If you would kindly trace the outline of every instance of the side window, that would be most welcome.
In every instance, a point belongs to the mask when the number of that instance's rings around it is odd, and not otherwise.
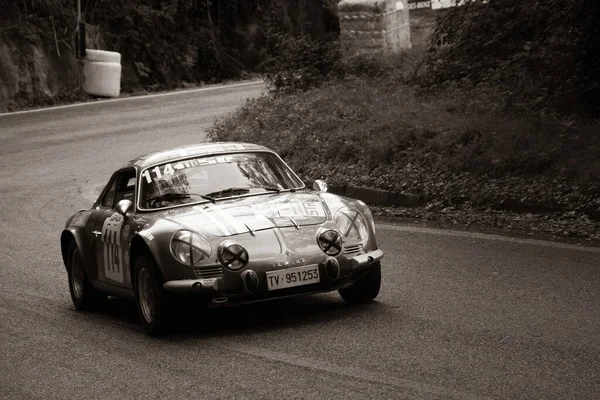
[[[101,201],[101,206],[104,207],[112,208],[114,203],[117,184],[119,176],[115,176],[110,182],[108,186],[109,186],[108,190],[105,192],[104,196]]]
[[[121,200],[126,199],[134,202],[134,198],[136,181],[136,174],[134,169],[131,169],[121,172],[115,198],[115,204]]]
[[[122,199],[126,199],[132,201],[133,203],[134,199],[134,195],[136,179],[135,177],[130,177],[127,181],[122,197]]]

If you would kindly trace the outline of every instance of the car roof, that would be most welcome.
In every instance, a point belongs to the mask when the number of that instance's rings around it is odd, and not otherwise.
[[[176,147],[148,153],[140,156],[128,162],[123,168],[129,168],[133,167],[141,169],[157,164],[173,160],[191,157],[198,157],[202,156],[224,154],[234,152],[257,151],[265,151],[272,152],[272,150],[260,145],[250,143],[236,142],[209,142]]]

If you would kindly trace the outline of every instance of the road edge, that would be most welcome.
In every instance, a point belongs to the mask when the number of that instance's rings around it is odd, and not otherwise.
[[[101,104],[113,103],[128,100],[133,101],[139,99],[143,99],[160,97],[173,96],[183,94],[190,94],[198,92],[249,86],[261,84],[264,84],[264,80],[260,79],[258,80],[254,80],[235,83],[219,84],[189,89],[182,89],[164,92],[149,94],[132,94],[128,96],[106,99],[99,99],[55,106],[45,107],[9,112],[4,112],[0,113],[0,118],[8,116],[40,112],[51,111],[61,109],[71,108]]]

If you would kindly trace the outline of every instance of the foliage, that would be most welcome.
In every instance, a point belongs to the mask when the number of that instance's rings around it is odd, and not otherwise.
[[[276,32],[270,36],[271,41],[269,51],[269,56],[265,64],[265,79],[270,85],[272,91],[287,92],[293,92],[299,90],[305,90],[322,84],[333,71],[340,58],[340,53],[337,41],[318,40],[304,35],[289,35]]]
[[[428,86],[450,81],[467,81],[473,84],[507,84],[511,87],[504,92],[507,97],[530,100],[540,108],[547,106],[563,111],[600,111],[600,70],[597,66],[600,61],[600,4],[593,0],[550,0],[546,1],[492,0],[485,3],[479,0],[470,0],[465,6],[452,9],[441,18],[432,39],[432,43],[438,43],[443,37],[448,44],[442,47],[432,46],[424,77]]]
[[[397,53],[373,52],[360,52],[355,49],[342,46],[338,37],[330,36],[323,38],[315,38],[303,35],[294,35],[277,32],[269,35],[270,43],[268,51],[268,56],[265,62],[265,79],[272,93],[292,93],[318,87],[328,82],[339,80],[384,78],[390,76],[401,77],[407,75],[411,71],[416,58],[414,53],[409,51]]]
[[[309,1],[281,0],[234,0],[228,1],[200,0],[81,0],[82,16],[88,31],[98,31],[104,39],[102,49],[122,52],[123,75],[122,89],[128,91],[142,87],[157,90],[175,87],[185,82],[212,81],[242,77],[253,71],[260,71],[267,54],[270,32],[282,32],[320,37],[339,29],[330,0]],[[70,0],[0,0],[3,12],[0,18],[0,34],[10,34],[15,41],[41,34],[42,39],[63,41],[74,49],[76,24],[75,2]]]
[[[71,3],[65,0],[40,0],[28,1],[0,0],[0,9],[2,12],[0,15],[0,35],[7,36],[15,40],[27,40],[39,33],[43,39],[55,41],[55,35],[57,41],[66,41],[70,44],[74,33],[76,14],[75,7],[65,7],[66,3]]]
[[[495,205],[499,199],[509,199],[591,211],[600,207],[600,149],[597,138],[597,125],[545,122],[505,113],[503,106],[496,109],[489,106],[499,102],[494,91],[454,89],[432,94],[403,83],[393,75],[375,80],[356,80],[328,82],[317,88],[290,93],[285,96],[266,96],[250,101],[239,111],[219,120],[209,132],[210,139],[217,141],[241,140],[263,144],[278,151],[305,180],[324,178],[335,184],[350,184],[419,194],[444,206],[467,202],[482,208]]]

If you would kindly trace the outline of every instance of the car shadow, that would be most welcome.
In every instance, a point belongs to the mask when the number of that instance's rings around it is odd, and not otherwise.
[[[299,326],[309,326],[328,321],[353,317],[360,318],[363,313],[370,313],[381,307],[382,303],[376,301],[362,305],[349,305],[334,294],[314,294],[288,298],[278,299],[264,302],[220,307],[207,307],[201,304],[192,302],[179,302],[175,314],[174,321],[169,328],[166,338],[171,341],[176,338],[181,340],[204,337],[235,335],[242,333],[247,334],[255,334],[262,331]],[[102,313],[107,318],[126,322],[141,332],[136,306],[133,302],[114,298],[110,298]]]

